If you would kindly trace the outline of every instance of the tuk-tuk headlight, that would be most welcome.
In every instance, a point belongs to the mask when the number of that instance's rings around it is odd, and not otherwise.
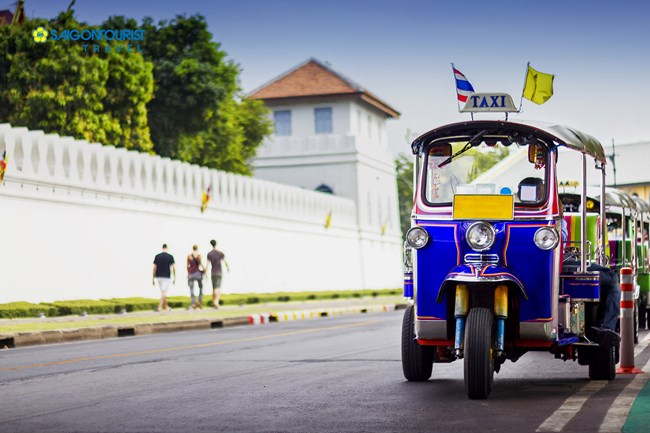
[[[409,245],[414,248],[417,249],[423,248],[428,242],[429,236],[426,230],[418,226],[416,226],[409,229],[406,235],[406,239]]]
[[[484,251],[490,249],[494,243],[496,235],[494,228],[491,224],[484,222],[477,222],[470,225],[466,233],[466,240],[469,246],[474,250],[478,252]]]
[[[559,237],[558,233],[556,229],[552,227],[542,227],[535,232],[534,238],[534,242],[540,249],[545,250],[551,250],[557,247],[559,241]]]

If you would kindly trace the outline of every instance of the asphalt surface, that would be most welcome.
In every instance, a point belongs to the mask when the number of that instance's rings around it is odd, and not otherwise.
[[[401,311],[348,315],[248,326],[29,347],[0,351],[0,432],[252,432],[535,432],[540,431],[587,432],[610,431],[602,429],[607,414],[637,377],[645,384],[646,376],[620,376],[612,382],[588,381],[586,367],[554,359],[547,353],[528,353],[515,364],[508,362],[498,374],[489,400],[468,401],[463,387],[462,363],[435,364],[433,380],[423,383],[408,383],[402,376],[400,356]],[[638,358],[639,365],[645,365],[650,356],[645,339]],[[583,406],[576,405],[576,398],[587,396]],[[547,428],[560,425],[559,431]]]

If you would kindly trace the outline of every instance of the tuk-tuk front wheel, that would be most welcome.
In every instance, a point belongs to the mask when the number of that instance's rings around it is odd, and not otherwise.
[[[408,381],[426,381],[431,377],[433,365],[433,347],[423,346],[417,343],[414,328],[414,305],[409,305],[406,309],[403,319],[402,330],[402,364],[404,376]]]
[[[464,344],[464,379],[466,391],[470,399],[484,399],[488,397],[491,391],[494,372],[494,359],[492,352],[494,337],[493,325],[494,321],[493,312],[486,308],[472,308],[469,313],[466,322]]]

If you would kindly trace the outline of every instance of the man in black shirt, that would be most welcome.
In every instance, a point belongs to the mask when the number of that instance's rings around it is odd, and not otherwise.
[[[175,272],[175,264],[173,256],[167,252],[167,244],[163,244],[162,249],[163,251],[155,256],[153,264],[153,274],[152,283],[154,286],[157,279],[161,293],[161,296],[159,305],[157,311],[167,311],[171,310],[168,306],[166,296],[172,282],[171,276],[173,275],[173,284],[175,284],[176,277]]]

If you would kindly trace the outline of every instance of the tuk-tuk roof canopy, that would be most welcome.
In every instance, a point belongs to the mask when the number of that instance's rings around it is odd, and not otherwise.
[[[607,207],[611,206],[646,212],[650,212],[650,205],[641,199],[631,195],[624,191],[614,188],[607,187],[605,190],[605,204]],[[587,186],[587,197],[595,201],[599,204],[602,202],[601,191],[600,187]],[[581,197],[581,190],[580,186],[576,186],[575,189],[569,191],[563,190],[559,192],[560,197],[565,196]]]
[[[552,142],[559,146],[564,146],[588,155],[601,163],[606,164],[606,157],[601,143],[593,137],[570,127],[548,123],[532,121],[520,121],[514,122],[490,120],[478,120],[445,125],[429,131],[414,140],[411,147],[414,154],[419,154],[423,147],[433,141],[441,138],[460,135],[473,136],[485,130],[485,135],[510,135],[515,132],[523,136],[531,134],[547,142]]]
[[[650,212],[650,204],[643,200],[637,196],[632,196],[632,197],[635,202],[637,206],[637,210],[641,212]]]
[[[615,206],[630,209],[637,210],[637,203],[632,196],[625,192],[621,190],[612,188],[606,188],[605,193],[605,200],[606,206]],[[600,200],[600,193],[596,198]]]

